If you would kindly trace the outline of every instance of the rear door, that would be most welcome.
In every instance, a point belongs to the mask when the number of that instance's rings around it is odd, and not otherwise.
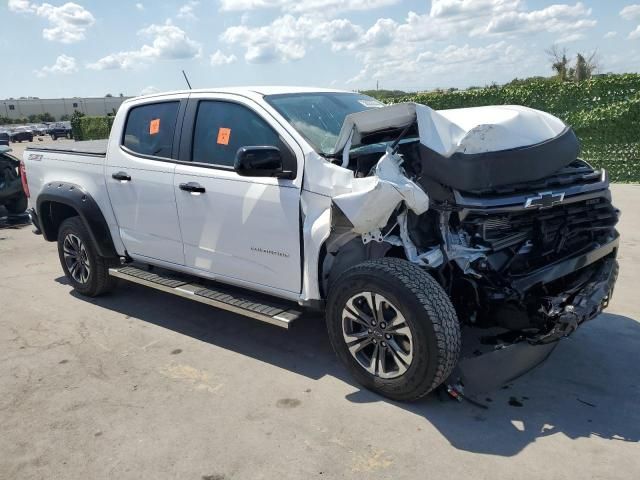
[[[183,135],[182,162],[176,166],[174,185],[183,239],[186,265],[224,281],[271,293],[291,296],[300,292],[301,282],[300,215],[300,190],[303,155],[300,147],[268,113],[252,101],[240,96],[222,95],[215,99],[209,94],[192,94],[184,123],[184,131],[193,135]],[[298,169],[297,179],[280,179],[268,177],[240,177],[233,169],[235,154],[241,146],[277,146]],[[189,183],[202,187],[202,192],[185,192],[180,186]]]
[[[175,160],[178,148],[179,129],[187,100],[186,96],[167,96],[152,102],[131,106],[121,127],[123,134],[119,141],[110,141],[105,173],[107,188],[122,240],[129,255],[140,260],[159,260],[184,266],[184,256],[175,195],[173,186],[174,182]],[[114,132],[119,127],[114,125]]]

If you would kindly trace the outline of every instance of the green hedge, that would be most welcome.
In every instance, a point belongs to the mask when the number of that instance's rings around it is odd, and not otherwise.
[[[85,140],[108,139],[112,125],[115,117],[111,116],[83,116],[72,122],[73,135],[76,140]]]
[[[435,109],[459,108],[503,104],[518,104],[545,111],[557,116],[573,127],[582,144],[582,158],[596,166],[606,168],[613,181],[640,182],[640,74],[624,74],[597,77],[580,83],[534,80],[525,84],[449,92],[430,92],[395,98],[391,102],[410,101],[425,104]]]

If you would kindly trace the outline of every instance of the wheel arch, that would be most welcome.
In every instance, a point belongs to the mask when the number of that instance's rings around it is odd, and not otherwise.
[[[364,244],[361,236],[351,232],[342,234],[334,232],[321,245],[318,268],[318,281],[322,298],[326,299],[331,284],[343,273],[352,267],[367,261],[388,257],[396,257],[405,259],[403,251],[386,242],[379,243],[374,241]]]
[[[46,241],[56,241],[59,227],[63,220],[78,215],[84,224],[99,255],[103,257],[118,257],[107,223],[97,202],[79,186],[68,182],[50,182],[45,186],[45,190],[39,195],[36,204],[36,209],[43,235]]]

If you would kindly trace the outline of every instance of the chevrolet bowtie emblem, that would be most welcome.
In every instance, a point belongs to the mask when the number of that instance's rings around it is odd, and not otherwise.
[[[537,195],[526,199],[524,207],[525,209],[532,208],[548,208],[563,202],[565,194],[564,192],[560,193],[544,192]]]

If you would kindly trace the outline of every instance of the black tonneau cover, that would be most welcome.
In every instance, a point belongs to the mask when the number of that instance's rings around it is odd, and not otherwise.
[[[70,143],[60,143],[59,145],[35,146],[31,146],[26,149],[28,151],[37,151],[63,153],[79,155],[100,156],[106,156],[108,139],[98,140],[82,141]]]

